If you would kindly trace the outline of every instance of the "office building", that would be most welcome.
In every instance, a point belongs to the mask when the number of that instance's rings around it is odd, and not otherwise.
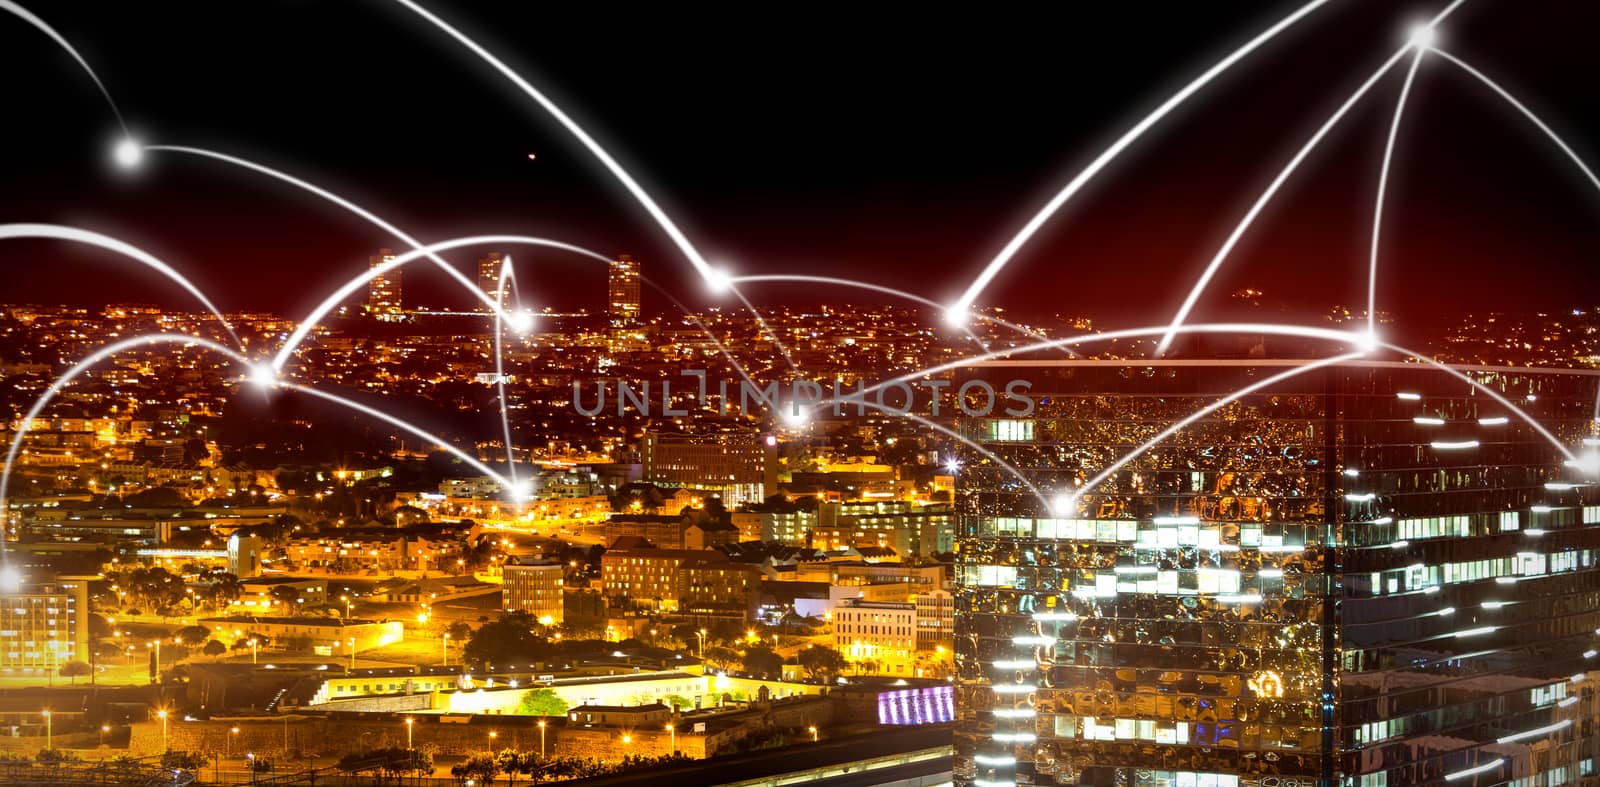
[[[637,325],[641,317],[641,278],[639,262],[633,259],[628,254],[623,254],[610,263],[608,274],[608,316],[611,326],[617,328],[625,328]]]
[[[60,666],[73,661],[89,662],[88,582],[95,577],[58,577],[42,582],[20,581],[13,576],[0,582],[0,673],[42,676],[59,674]]]
[[[490,302],[498,303],[502,310],[506,309],[509,303],[511,286],[509,277],[502,289],[501,279],[506,256],[500,252],[491,252],[477,261],[476,280],[478,288]],[[480,301],[477,305],[478,311],[489,312],[486,302]]]
[[[525,612],[544,625],[557,625],[564,621],[564,566],[559,560],[527,563],[508,563],[503,568],[503,605],[505,609]]]
[[[1357,362],[1303,372],[1221,406],[1087,487],[1104,470],[1178,421],[1238,390],[1291,370],[1298,362],[1256,360],[1204,362],[1009,362],[972,369],[975,380],[1030,379],[1037,407],[1027,418],[964,419],[962,431],[1026,478],[973,451],[957,477],[958,534],[956,784],[1272,787],[1572,784],[1594,780],[1600,752],[1592,717],[1600,623],[1600,460],[1594,442],[1595,373],[1459,367],[1452,373],[1419,364]],[[1521,418],[1509,403],[1529,413],[1555,442]]]
[[[726,507],[762,502],[769,492],[777,488],[777,450],[754,431],[736,431],[709,435],[680,435],[646,432],[641,450],[643,480],[663,486],[695,489],[719,496]]]
[[[367,313],[382,321],[396,321],[401,319],[403,311],[402,298],[402,267],[396,266],[376,273],[369,280],[366,307]],[[394,261],[396,257],[390,248],[379,249],[379,254],[370,257],[370,267],[375,271]]]
[[[906,602],[887,602],[850,599],[833,608],[834,646],[858,673],[906,677],[914,675],[917,632],[917,610],[914,604]]]

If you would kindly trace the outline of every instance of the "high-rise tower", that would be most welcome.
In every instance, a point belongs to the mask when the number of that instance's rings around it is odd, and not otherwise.
[[[1442,370],[1414,364],[1359,362],[1307,372],[1222,406],[1123,465],[1093,488],[1081,486],[1183,417],[1294,365],[1288,361],[1228,361],[1000,363],[970,373],[1000,389],[1011,379],[1029,379],[1037,408],[1027,416],[965,419],[961,430],[994,456],[970,452],[958,476],[957,716],[955,783],[969,787],[1024,784],[1111,787],[1361,787],[1576,784],[1595,778],[1600,761],[1600,498],[1593,416],[1595,373],[1458,367],[1488,392]],[[1520,417],[1507,401],[1528,412],[1556,442]]]
[[[370,279],[366,307],[367,312],[380,320],[389,321],[399,320],[402,315],[402,271],[398,266],[376,274]],[[377,269],[393,262],[396,257],[390,249],[384,248],[369,258],[370,268]]]
[[[640,265],[627,254],[623,254],[610,263],[608,277],[608,315],[610,323],[613,327],[629,327],[637,324],[641,316],[641,294]]]
[[[478,287],[490,301],[496,302],[502,310],[506,309],[510,299],[510,284],[508,280],[502,290],[501,281],[504,264],[504,254],[500,252],[491,252],[478,260],[476,280]],[[486,312],[490,311],[482,301],[477,306],[478,310]]]

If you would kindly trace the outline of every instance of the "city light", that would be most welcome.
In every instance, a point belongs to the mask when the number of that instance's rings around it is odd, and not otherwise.
[[[117,165],[122,168],[128,170],[136,168],[143,162],[144,152],[140,144],[131,138],[123,138],[116,143],[113,152],[113,157]]]

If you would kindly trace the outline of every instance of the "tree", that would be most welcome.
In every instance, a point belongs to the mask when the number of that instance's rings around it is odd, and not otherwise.
[[[564,716],[568,708],[567,703],[554,690],[547,688],[539,688],[526,693],[518,707],[517,713],[521,715],[554,716]]]
[[[211,637],[211,630],[204,626],[195,625],[184,627],[175,632],[175,636],[181,641],[190,644],[196,644],[204,642]]]
[[[838,677],[848,666],[846,659],[834,648],[823,646],[816,646],[800,651],[797,657],[797,661],[808,677],[814,680],[831,681]]]
[[[670,707],[679,710],[686,710],[694,708],[693,702],[688,698],[678,694],[671,694],[663,698],[662,702]]]
[[[284,607],[284,613],[289,616],[296,613],[297,602],[300,598],[300,590],[290,585],[279,585],[272,588],[269,593],[271,599]]]
[[[227,646],[218,640],[213,639],[205,643],[203,653],[208,656],[217,657],[223,655],[227,650]]]
[[[452,766],[450,773],[458,778],[472,778],[485,785],[490,785],[501,770],[493,754],[481,753],[472,756],[465,761]]]
[[[197,751],[176,751],[170,750],[162,754],[161,760],[163,769],[198,770],[208,764],[209,758],[205,753]]]
[[[86,662],[73,660],[75,661],[69,661],[61,665],[59,671],[61,675],[70,679],[70,682],[75,684],[76,677],[90,675],[92,672],[92,667]]]
[[[781,677],[784,658],[770,648],[763,645],[750,647],[745,650],[742,662],[744,671],[750,675],[764,677]]]
[[[739,653],[728,648],[714,646],[705,648],[703,660],[707,665],[720,670],[739,669],[743,664],[742,659]]]
[[[542,660],[552,655],[554,650],[547,640],[534,634],[536,622],[527,612],[516,611],[503,615],[500,620],[484,624],[472,633],[463,650],[464,656],[469,662],[478,665],[501,663],[525,663]]]
[[[459,642],[466,642],[472,637],[473,631],[472,627],[467,623],[463,621],[456,621],[451,623],[446,627],[445,632],[450,638]]]

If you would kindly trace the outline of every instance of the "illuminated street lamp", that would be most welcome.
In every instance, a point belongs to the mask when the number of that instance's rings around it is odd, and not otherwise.
[[[51,713],[48,709],[42,711],[42,715],[46,723],[47,729],[47,743],[46,750],[53,750],[53,725]]]
[[[157,714],[162,726],[162,748],[164,752],[169,750],[168,743],[168,712],[164,709],[160,709]]]
[[[350,669],[353,673],[355,666],[356,644],[356,639],[352,637],[347,640],[348,641],[350,656]]]
[[[488,734],[490,747],[490,751],[492,752],[497,739],[498,735],[497,731],[490,731]]]
[[[808,726],[808,731],[811,735],[813,739],[813,742],[817,742],[819,739],[819,732],[818,727],[814,726]]]
[[[346,614],[345,619],[348,620],[352,617],[352,601],[348,595],[342,595],[341,598],[345,603],[346,607]]]
[[[249,642],[252,653],[252,665],[257,664],[258,652],[258,639],[252,638]]]
[[[404,721],[407,731],[407,746],[408,750],[413,749],[413,732],[415,719],[408,717]]]
[[[704,653],[705,639],[708,633],[706,629],[701,629],[696,632],[696,635],[699,641],[699,656],[703,661]]]
[[[233,726],[229,732],[225,754],[231,755],[232,743],[240,733],[240,728],[237,726]]]
[[[675,725],[669,723],[664,727],[669,733],[671,737],[671,749],[675,754],[677,751]]]
[[[540,754],[542,760],[545,757],[546,747],[546,722],[542,719],[536,722],[540,732],[541,746]]]
[[[450,634],[446,633],[442,635],[441,642],[441,649],[443,662],[443,666],[448,666],[448,642],[450,638]]]

